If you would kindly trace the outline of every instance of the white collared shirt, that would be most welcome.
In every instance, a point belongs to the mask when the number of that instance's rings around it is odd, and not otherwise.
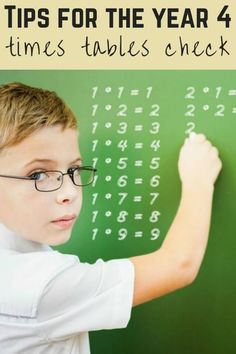
[[[0,349],[3,354],[40,354],[44,353],[51,354],[90,354],[88,331],[126,327],[130,319],[132,306],[134,282],[134,267],[131,261],[127,259],[113,260],[105,262],[100,258],[95,264],[82,263],[77,256],[65,254],[55,251],[49,246],[26,240],[8,229],[0,223]]]

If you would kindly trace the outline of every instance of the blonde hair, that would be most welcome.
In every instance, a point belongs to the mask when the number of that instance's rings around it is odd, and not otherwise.
[[[5,148],[18,144],[23,140],[36,131],[44,127],[50,127],[56,125],[61,125],[63,130],[66,128],[77,128],[77,122],[73,113],[66,104],[55,92],[29,86],[19,82],[13,82],[0,86],[0,151]]]

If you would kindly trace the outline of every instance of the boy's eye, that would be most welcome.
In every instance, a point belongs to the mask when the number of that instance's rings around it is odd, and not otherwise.
[[[42,180],[46,178],[47,177],[47,173],[43,171],[39,171],[41,172],[35,172],[31,174],[30,174],[29,178],[30,177],[35,180]]]
[[[80,167],[82,166],[74,166],[69,169],[75,172],[73,173],[78,173],[79,175],[80,171]]]
[[[71,169],[69,170],[73,171],[74,175],[79,175],[80,173],[81,166],[74,166],[69,168]]]

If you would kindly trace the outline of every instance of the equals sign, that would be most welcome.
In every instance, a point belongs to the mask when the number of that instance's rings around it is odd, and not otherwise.
[[[137,89],[132,89],[131,92],[131,96],[135,96],[139,95],[139,90]]]
[[[143,113],[143,107],[136,107],[134,111],[137,115],[138,114]]]
[[[136,125],[134,130],[137,131],[142,131],[143,129],[143,125]]]
[[[134,196],[133,201],[136,202],[141,202],[142,200],[142,196]]]
[[[142,184],[143,182],[143,178],[135,178],[135,184]]]
[[[136,161],[135,162],[135,167],[142,167],[143,165],[143,161],[142,160],[138,160]]]
[[[134,220],[142,220],[143,216],[143,214],[135,214],[134,218],[136,219]]]
[[[235,114],[236,114],[236,108],[235,106],[232,110],[232,113]]]
[[[142,237],[143,236],[143,232],[141,231],[136,231],[134,237]]]
[[[136,143],[135,145],[135,149],[142,149],[143,147],[143,143]]]
[[[231,96],[236,96],[236,90],[229,90],[228,95]]]

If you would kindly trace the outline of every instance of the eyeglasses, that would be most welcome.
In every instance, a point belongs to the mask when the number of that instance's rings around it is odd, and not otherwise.
[[[35,187],[37,191],[44,192],[49,192],[54,191],[62,187],[63,181],[63,176],[68,175],[71,179],[74,185],[83,187],[93,183],[95,174],[98,170],[90,166],[81,166],[79,167],[73,167],[68,169],[66,173],[60,171],[54,170],[34,172],[33,174],[27,177],[23,177],[6,175],[0,175],[0,177],[19,179],[26,180],[35,180]]]

